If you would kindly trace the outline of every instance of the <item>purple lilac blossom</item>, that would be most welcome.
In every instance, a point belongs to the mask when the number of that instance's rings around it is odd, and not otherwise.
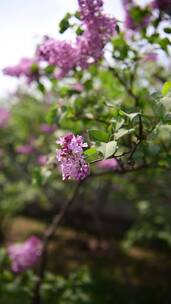
[[[83,35],[78,37],[77,40],[78,59],[78,63],[81,68],[86,68],[91,64],[96,62],[101,58],[103,54],[103,50],[105,46],[112,36],[114,32],[115,24],[115,20],[109,18],[104,15],[100,14],[93,18],[92,18],[91,22],[85,20],[86,24],[86,28]]]
[[[114,158],[110,159],[108,159],[100,161],[97,163],[97,167],[101,169],[112,170],[117,170],[119,168],[119,164],[117,160]]]
[[[40,166],[45,166],[47,163],[47,156],[45,155],[40,155],[37,157],[37,161]]]
[[[32,154],[33,150],[34,150],[32,145],[28,144],[26,144],[24,145],[19,146],[16,148],[16,152],[19,154],[29,155]]]
[[[58,41],[54,39],[49,37],[45,37],[43,43],[38,47],[37,51],[37,55],[40,60],[46,61],[50,64],[55,65],[57,69],[55,74],[58,79],[65,76],[75,67],[87,68],[90,64],[94,63],[101,58],[103,54],[103,50],[106,44],[110,39],[114,33],[116,23],[115,19],[107,17],[102,11],[103,1],[99,0],[78,0],[79,4],[84,30],[83,34],[77,38],[75,44],[72,44],[65,41]]]
[[[92,22],[91,21],[95,16],[101,12],[103,5],[103,1],[101,0],[78,0],[81,15],[84,20],[88,21]]]
[[[40,60],[47,61],[51,65],[57,66],[59,68],[56,72],[56,74],[57,78],[61,78],[65,76],[76,64],[77,60],[77,53],[75,49],[70,43],[63,41],[58,41],[54,39],[47,36],[44,39],[43,43],[38,47],[37,51],[37,55]]]
[[[10,112],[4,108],[1,107],[0,110],[0,128],[2,128],[6,127],[7,124],[9,120],[10,116]]]
[[[83,140],[82,136],[71,134],[67,134],[59,139],[56,143],[60,145],[60,147],[57,151],[57,155],[56,155],[58,163],[59,163],[62,174],[63,180],[73,179],[74,180],[81,180],[85,179],[88,175],[90,170],[89,168],[89,164],[85,161],[83,153],[83,148],[87,147],[87,143],[84,143]]]
[[[42,132],[49,134],[53,133],[55,131],[56,127],[54,125],[50,125],[45,123],[43,124],[41,124],[40,128]]]
[[[26,58],[22,58],[20,62],[15,66],[10,66],[3,69],[4,74],[10,76],[14,77],[18,77],[25,76],[27,78],[28,82],[32,82],[36,77],[36,73],[32,70],[33,65],[38,63],[36,59]]]
[[[28,240],[21,244],[14,244],[9,246],[8,249],[8,253],[11,260],[12,266],[11,264],[12,269],[14,272],[18,273],[22,272],[35,265],[38,261],[42,253],[42,244],[41,240],[34,236],[33,236],[28,239]]]

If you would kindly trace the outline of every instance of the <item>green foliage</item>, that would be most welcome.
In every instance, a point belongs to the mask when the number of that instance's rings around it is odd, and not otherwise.
[[[90,273],[87,268],[82,268],[80,271],[73,273],[67,278],[61,276],[57,276],[47,272],[42,286],[41,292],[43,299],[44,303],[52,302],[55,304],[67,304],[69,300],[69,302],[73,304],[87,304],[91,303],[92,297],[91,290],[92,280],[90,276]],[[9,303],[15,303],[20,304],[24,301],[26,303],[30,304],[32,296],[32,292],[36,277],[32,271],[28,271],[23,274],[16,276],[9,271],[6,270],[0,273],[0,300],[2,304]]]
[[[93,140],[101,142],[107,142],[109,139],[109,137],[107,133],[103,131],[97,130],[90,130],[89,133],[90,139]]]
[[[129,230],[123,243],[124,248],[129,249],[132,245],[139,244],[158,244],[166,246],[170,249],[171,245],[171,237],[170,212],[168,212],[168,209],[160,205],[153,205],[149,203],[151,202],[145,201],[140,201],[137,205],[137,212],[136,221],[132,228]]]
[[[167,81],[167,83],[166,81],[162,88],[162,93],[163,95],[167,95],[171,88],[171,81]]]
[[[72,15],[68,13],[67,13],[64,18],[60,21],[59,25],[60,31],[61,34],[65,32],[70,26],[70,22],[69,22]]]
[[[102,143],[100,147],[98,149],[103,155],[104,159],[106,159],[114,155],[115,152],[117,148],[117,142],[115,141],[111,141],[107,143],[105,144],[106,143]]]
[[[28,94],[25,89],[17,91],[15,96],[11,96],[6,102],[11,114],[10,119],[6,127],[0,129],[0,237],[2,232],[6,233],[8,225],[12,217],[26,210],[28,206],[37,206],[45,211],[54,211],[68,198],[73,187],[72,183],[63,183],[55,160],[56,146],[56,139],[60,136],[67,133],[82,134],[89,146],[84,152],[85,159],[89,164],[94,177],[99,170],[96,166],[96,162],[103,159],[116,158],[119,165],[117,170],[122,176],[117,176],[114,171],[110,176],[93,180],[82,190],[82,198],[86,199],[86,203],[92,205],[101,203],[103,215],[109,203],[109,214],[118,203],[121,216],[130,208],[134,224],[128,232],[124,245],[127,249],[134,244],[152,244],[157,241],[171,248],[170,206],[164,207],[170,199],[171,133],[171,90],[170,71],[162,62],[170,59],[170,39],[171,29],[163,14],[154,15],[151,20],[149,29],[140,27],[145,17],[149,17],[149,8],[143,8],[136,5],[130,11],[132,19],[139,28],[139,32],[133,33],[129,36],[123,30],[122,24],[116,24],[116,33],[104,51],[105,55],[98,63],[92,65],[85,70],[75,69],[64,79],[57,80],[54,74],[56,67],[48,64],[43,70],[43,78],[39,77],[39,69],[37,65],[32,65],[32,71],[36,77],[35,88]],[[83,269],[77,273],[73,273],[66,278],[47,273],[41,291],[45,303],[72,304],[113,304],[115,299],[108,295],[108,290],[112,293],[113,287],[109,289],[105,285],[105,295],[102,291],[102,285],[97,287],[88,269]],[[32,289],[37,278],[32,271],[16,276],[9,271],[9,261],[3,248],[0,252],[0,304],[19,304],[24,302],[29,304],[32,294]],[[71,28],[79,37],[84,31],[80,19],[80,15],[78,11],[75,15],[67,13],[59,24],[60,34]],[[17,147],[32,144],[32,153],[28,154],[17,153]],[[150,51],[158,51],[159,55],[158,61],[147,60],[146,55]],[[42,132],[41,125],[46,123],[55,128],[55,132]],[[38,163],[38,156],[47,156],[48,161],[46,165]],[[107,182],[108,193],[101,196],[101,187],[103,191]],[[116,303],[124,303],[125,298],[120,298]],[[79,90],[75,85],[81,85]],[[141,171],[146,169],[145,174]],[[105,206],[104,200],[108,201]]]

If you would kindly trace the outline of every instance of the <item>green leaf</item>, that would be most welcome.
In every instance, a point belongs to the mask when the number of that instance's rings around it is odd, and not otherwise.
[[[170,34],[171,32],[171,28],[170,27],[166,27],[165,29],[164,27],[164,32],[168,34]]]
[[[75,11],[77,12],[73,15],[79,20],[81,20],[80,12],[78,11]]]
[[[59,25],[60,31],[60,33],[64,33],[70,26],[69,19],[71,18],[71,14],[67,13],[64,18],[60,21]]]
[[[98,149],[103,155],[105,159],[106,159],[113,155],[115,152],[117,148],[117,142],[115,141],[109,141],[111,142],[101,144],[101,145]]]
[[[44,70],[46,74],[52,74],[54,72],[55,68],[53,65],[48,65],[47,68],[46,66]]]
[[[89,148],[91,149],[87,149],[85,152],[84,150],[84,154],[86,157],[86,161],[90,163],[91,163],[100,159],[101,159],[101,156],[99,151],[95,148]]]
[[[32,63],[31,70],[33,73],[38,73],[39,69],[38,65],[34,63],[33,65]]]
[[[33,184],[35,184],[39,186],[41,186],[43,182],[43,178],[41,172],[42,171],[38,168],[35,168],[33,174]]]
[[[103,142],[108,142],[109,138],[109,134],[103,131],[97,130],[89,130],[89,135],[91,140]]]
[[[40,82],[38,84],[38,89],[43,95],[46,91],[45,86]]]
[[[125,120],[121,118],[122,119],[120,119],[116,122],[115,129],[118,130],[124,125],[125,121]]]
[[[97,149],[95,148],[90,148],[84,151],[84,155],[89,156],[91,156],[97,153]]]
[[[168,94],[168,93],[171,89],[171,81],[166,81],[168,82],[165,82],[162,88],[162,93],[164,96]]]
[[[170,41],[166,36],[165,38],[159,39],[158,38],[159,41],[158,42],[162,49],[167,53],[168,53],[168,46],[170,45]]]
[[[128,130],[123,128],[121,128],[121,129],[117,131],[114,135],[116,140],[120,139],[121,137],[125,137],[124,136],[134,132],[136,130],[134,129],[133,128]]]
[[[52,124],[56,122],[57,116],[57,107],[55,106],[53,106],[47,114],[46,119],[46,120],[48,124]]]
[[[120,109],[119,113],[121,116],[125,116],[129,118],[131,121],[136,117],[140,115],[140,113],[139,112],[133,113],[127,113],[121,110]]]
[[[79,26],[76,30],[76,34],[79,36],[83,34],[84,32],[84,30]]]
[[[152,97],[150,101],[149,100],[149,104],[151,104],[151,107],[155,116],[159,119],[163,118],[165,114],[165,108],[161,100],[162,100],[162,95],[158,93],[154,93],[150,96]]]

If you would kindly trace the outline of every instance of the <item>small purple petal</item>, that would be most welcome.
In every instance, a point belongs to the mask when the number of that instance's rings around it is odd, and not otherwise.
[[[16,148],[16,152],[20,154],[28,155],[32,154],[34,149],[33,148],[31,145],[27,144],[23,145],[22,145]]]
[[[108,159],[100,161],[97,163],[97,167],[101,169],[116,170],[119,168],[119,164],[117,160],[114,158],[110,159]]]

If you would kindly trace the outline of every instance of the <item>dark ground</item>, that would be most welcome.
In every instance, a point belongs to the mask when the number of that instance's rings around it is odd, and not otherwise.
[[[171,281],[171,265],[170,252],[168,251],[147,248],[135,247],[126,252],[121,249],[120,240],[103,238],[89,234],[85,232],[79,232],[73,229],[61,227],[57,232],[49,247],[49,261],[48,270],[56,273],[65,275],[75,270],[79,270],[82,266],[86,265],[90,270],[95,283],[94,288],[99,297],[98,304],[155,304],[171,304],[171,295],[170,291]],[[41,222],[21,217],[15,219],[11,225],[8,234],[8,238],[7,242],[12,242],[25,239],[29,235],[34,234],[41,237],[44,226]]]

